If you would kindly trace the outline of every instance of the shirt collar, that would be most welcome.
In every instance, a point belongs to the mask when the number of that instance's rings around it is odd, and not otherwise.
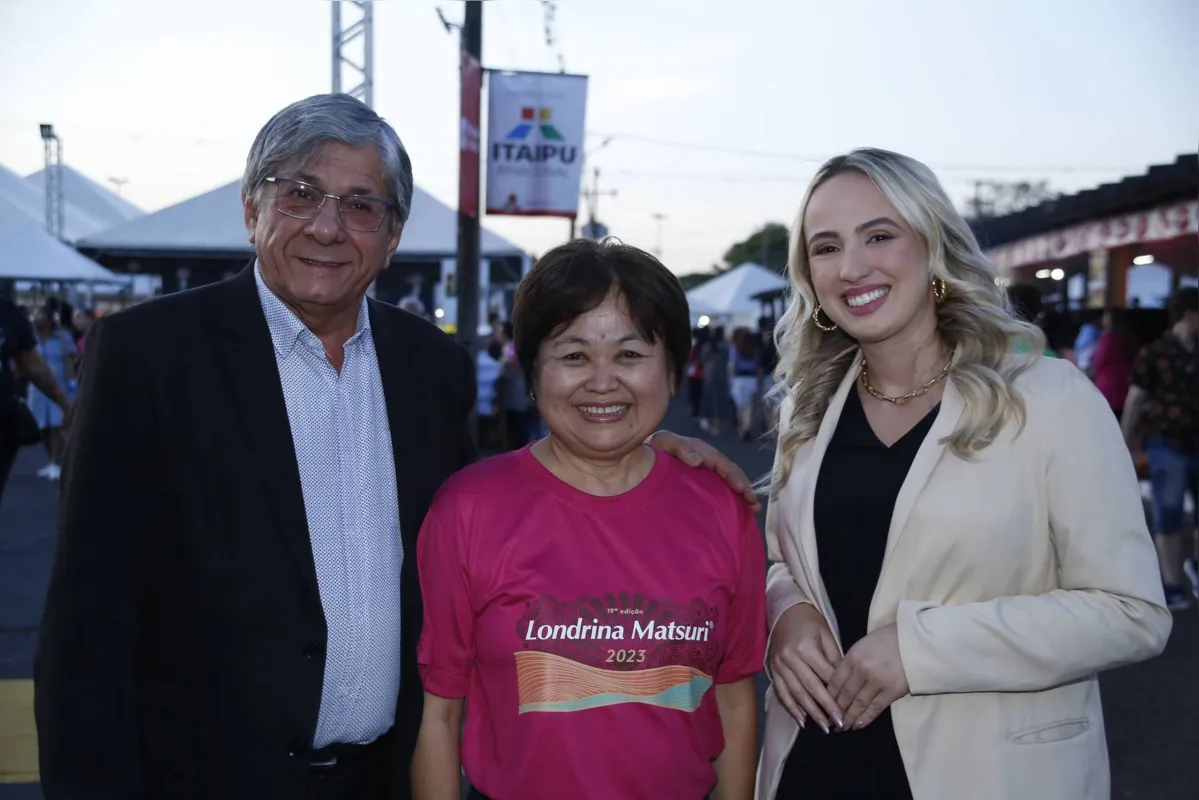
[[[259,263],[256,259],[254,269],[256,286],[277,357],[286,359],[299,341],[304,341],[306,345],[317,347],[323,351],[323,347],[317,338],[298,317],[266,284],[261,275]],[[350,345],[356,342],[365,335],[370,336],[370,320],[366,298],[363,296],[357,315],[355,333],[345,344]]]

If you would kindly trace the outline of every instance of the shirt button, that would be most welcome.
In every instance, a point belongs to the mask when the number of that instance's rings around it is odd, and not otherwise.
[[[298,759],[307,757],[309,753],[309,746],[300,740],[295,740],[289,745],[287,750],[289,757]]]

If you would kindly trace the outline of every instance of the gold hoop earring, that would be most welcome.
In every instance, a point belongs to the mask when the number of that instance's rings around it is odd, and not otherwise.
[[[931,284],[935,302],[940,303],[945,299],[947,292],[947,285],[944,280],[938,278],[934,278]]]
[[[838,326],[834,323],[831,323],[827,326],[821,322],[819,315],[822,309],[822,306],[818,304],[815,309],[812,315],[813,322],[821,331],[830,332],[836,330]]]

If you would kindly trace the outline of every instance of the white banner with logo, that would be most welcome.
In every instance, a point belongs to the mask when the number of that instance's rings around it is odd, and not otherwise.
[[[587,76],[550,73],[511,72],[491,71],[488,75],[489,102],[486,185],[486,213],[494,215],[552,216],[574,218],[577,214],[581,185],[587,87]]]

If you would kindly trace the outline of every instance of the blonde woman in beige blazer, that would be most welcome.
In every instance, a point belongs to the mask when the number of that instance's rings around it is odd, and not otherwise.
[[[912,798],[919,800],[1107,800],[1109,772],[1097,673],[1154,656],[1163,649],[1171,627],[1133,468],[1110,410],[1086,377],[1068,362],[1042,357],[1042,334],[1009,314],[1002,287],[968,228],[927,166],[895,153],[867,148],[830,160],[813,180],[793,228],[789,269],[794,299],[780,326],[780,435],[767,518],[770,643],[766,733],[756,788],[759,799]]]

